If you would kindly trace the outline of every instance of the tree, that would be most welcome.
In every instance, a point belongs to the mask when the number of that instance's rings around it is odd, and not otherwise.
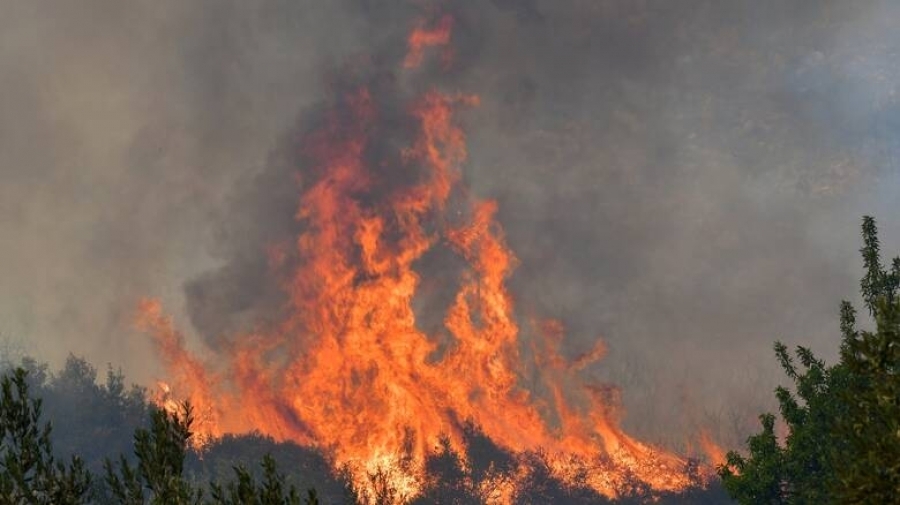
[[[209,480],[225,483],[234,480],[236,476],[235,468],[246,469],[251,476],[258,480],[264,479],[265,468],[257,464],[268,456],[277,463],[278,468],[283,471],[284,481],[300,491],[314,487],[319,500],[326,503],[349,503],[351,498],[347,492],[351,482],[346,480],[346,476],[334,471],[332,464],[322,452],[309,447],[303,447],[287,441],[280,442],[259,433],[227,434],[210,442],[203,447],[202,458],[188,456],[185,471]]]
[[[170,412],[156,408],[151,415],[151,425],[149,429],[136,429],[134,437],[134,447],[137,464],[133,467],[123,455],[117,466],[108,460],[106,464],[106,482],[113,500],[121,505],[181,505],[207,503],[211,505],[302,505],[319,505],[316,490],[310,488],[302,500],[295,486],[286,484],[284,475],[278,472],[274,458],[268,454],[263,457],[262,465],[263,475],[260,483],[241,465],[234,467],[235,479],[223,486],[215,482],[210,483],[210,499],[204,502],[202,490],[196,487],[184,477],[185,460],[192,435],[193,411],[189,403],[183,403],[180,412]]]
[[[779,444],[775,432],[775,415],[761,415],[762,432],[748,439],[749,454],[745,457],[732,450],[718,472],[728,493],[741,503],[900,503],[900,402],[900,308],[897,295],[900,284],[900,258],[894,260],[890,272],[882,266],[876,225],[872,217],[864,217],[862,229],[864,245],[861,249],[865,270],[861,283],[863,300],[875,322],[875,331],[862,331],[857,328],[855,308],[847,301],[841,303],[841,343],[840,362],[828,367],[807,348],[798,347],[795,352],[799,367],[783,344],[775,343],[775,353],[786,374],[793,382],[793,391],[780,386],[776,391],[781,417],[789,431],[784,444]]]
[[[153,410],[151,414],[151,425],[149,429],[139,428],[134,433],[134,450],[138,461],[136,467],[132,467],[124,456],[121,456],[117,470],[111,461],[107,460],[106,467],[106,482],[113,496],[119,503],[127,505],[141,505],[148,503],[155,505],[176,505],[199,504],[203,494],[194,488],[183,476],[184,463],[189,441],[192,436],[193,413],[191,406],[184,402],[179,413],[158,409]]]
[[[70,355],[61,370],[47,375],[44,383],[35,384],[31,391],[33,395],[42,399],[43,411],[48,419],[54,421],[53,440],[58,457],[76,454],[84,461],[86,468],[92,472],[103,475],[105,458],[132,453],[134,431],[146,424],[150,416],[145,391],[137,386],[126,387],[124,374],[109,367],[106,372],[106,380],[98,383],[97,370],[82,358]]]
[[[428,478],[419,496],[412,501],[413,504],[439,503],[452,504],[461,504],[485,502],[479,495],[478,483],[472,478],[471,471],[466,466],[460,455],[454,450],[449,437],[442,437],[437,448],[428,455],[425,464],[425,473]]]
[[[135,464],[121,454],[117,465],[108,459],[105,463],[105,487],[92,488],[92,475],[78,456],[74,456],[68,465],[56,461],[53,453],[50,422],[41,424],[43,400],[30,398],[31,385],[66,397],[68,401],[59,404],[71,404],[74,399],[88,400],[86,408],[110,407],[114,414],[133,414],[145,409],[143,391],[134,388],[126,395],[122,374],[109,371],[105,387],[96,386],[96,371],[84,361],[70,356],[64,372],[53,378],[48,390],[46,367],[29,360],[22,361],[34,374],[21,367],[0,378],[0,504],[59,505],[81,505],[87,503],[105,503],[127,505],[181,505],[207,503],[211,505],[319,505],[317,492],[311,487],[303,498],[277,469],[275,459],[268,453],[263,458],[260,483],[242,466],[234,467],[235,479],[224,486],[210,482],[210,500],[203,502],[203,490],[185,477],[185,462],[192,435],[193,413],[190,405],[185,402],[177,413],[151,407],[149,428],[136,428],[133,435]],[[104,416],[90,415],[88,422],[81,418],[76,421],[87,426]],[[122,417],[114,415],[113,421]]]
[[[225,488],[215,483],[211,484],[212,503],[216,505],[302,505],[319,505],[318,495],[314,489],[308,489],[305,499],[301,500],[300,495],[293,485],[286,486],[284,476],[277,471],[275,460],[269,455],[265,455],[262,462],[263,472],[262,481],[259,485],[243,466],[238,466],[234,468],[236,480],[230,482]]]
[[[55,504],[85,504],[90,487],[91,479],[79,457],[73,457],[68,465],[55,461],[50,439],[51,427],[49,423],[41,424],[41,400],[29,398],[28,390],[27,373],[23,368],[18,368],[10,375],[5,375],[0,382],[1,393],[0,398],[0,503]]]
[[[874,219],[866,217],[863,225],[864,247],[862,251],[867,275],[862,279],[862,294],[866,306],[875,323],[875,332],[856,329],[856,313],[849,303],[842,304],[842,327],[844,339],[841,351],[841,361],[850,379],[841,399],[847,407],[846,415],[839,418],[837,433],[846,443],[840,476],[835,487],[836,494],[846,502],[900,503],[900,401],[900,298],[897,293],[900,286],[900,257],[894,258],[890,271],[884,268],[880,259],[880,246]]]

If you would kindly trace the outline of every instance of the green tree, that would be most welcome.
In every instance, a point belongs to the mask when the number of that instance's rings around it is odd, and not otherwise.
[[[900,380],[898,366],[900,362],[900,309],[897,296],[900,283],[900,258],[894,260],[890,272],[882,266],[876,225],[872,217],[864,217],[862,230],[864,245],[861,251],[866,272],[861,282],[863,300],[875,322],[874,332],[857,329],[856,312],[848,301],[841,304],[841,345],[840,362],[828,367],[807,348],[797,347],[795,354],[799,366],[783,344],[775,343],[776,356],[793,386],[792,390],[780,386],[776,391],[781,418],[789,430],[784,444],[779,444],[775,432],[775,415],[761,415],[762,431],[748,439],[748,453],[745,457],[732,450],[719,472],[727,492],[741,503],[761,504],[828,503],[900,503]]]
[[[265,455],[262,462],[263,474],[261,483],[257,484],[252,475],[242,466],[233,467],[236,479],[228,483],[224,488],[220,485],[215,483],[211,484],[212,504],[219,505],[302,505],[320,505],[315,489],[308,489],[306,496],[302,501],[299,493],[293,485],[286,485],[284,476],[277,471],[275,460],[269,455]]]
[[[193,413],[190,404],[184,403],[180,413],[171,413],[162,409],[154,409],[151,414],[151,424],[149,429],[139,428],[134,433],[134,449],[138,464],[134,467],[121,455],[117,470],[111,461],[106,461],[106,482],[112,495],[118,503],[125,505],[142,505],[146,503],[154,505],[181,505],[201,503],[202,492],[196,489],[185,478],[183,474],[184,464],[189,442],[192,436]]]
[[[184,403],[177,414],[156,408],[151,414],[151,423],[149,429],[140,428],[135,431],[134,445],[137,462],[133,467],[123,455],[116,466],[110,461],[106,461],[106,483],[113,502],[122,505],[177,505],[206,503],[213,505],[319,505],[316,490],[310,488],[302,499],[295,486],[286,484],[284,475],[277,470],[274,458],[267,454],[263,458],[262,464],[263,474],[259,482],[241,465],[234,467],[235,479],[223,486],[215,482],[210,483],[210,498],[204,502],[202,490],[194,486],[184,475],[185,461],[192,435],[193,413],[190,404]]]
[[[842,304],[842,327],[844,338],[841,350],[841,363],[848,375],[848,387],[842,391],[841,403],[847,406],[845,415],[838,419],[837,434],[844,442],[840,473],[834,489],[836,494],[845,502],[900,503],[900,300],[898,296],[900,285],[900,257],[894,258],[890,270],[885,269],[880,260],[880,246],[874,219],[866,217],[863,224],[863,234],[865,245],[862,250],[866,272],[861,284],[864,302],[875,323],[874,331],[859,330],[856,326],[856,313],[849,303]]]
[[[0,398],[0,504],[80,504],[86,502],[91,479],[81,460],[74,456],[68,465],[55,461],[50,438],[51,428],[49,423],[41,424],[41,400],[29,398],[27,372],[19,367],[11,374],[5,375],[0,382],[1,393]]]
[[[235,478],[224,486],[210,482],[210,500],[203,502],[203,490],[185,477],[185,462],[192,436],[193,412],[186,402],[177,413],[152,408],[149,428],[137,428],[133,435],[135,464],[121,454],[117,465],[107,459],[105,463],[105,488],[92,489],[92,476],[79,457],[73,456],[70,465],[57,462],[53,454],[50,423],[41,424],[43,400],[29,398],[32,384],[40,389],[46,385],[46,368],[26,359],[25,366],[38,373],[32,374],[20,367],[0,378],[0,504],[57,505],[79,505],[87,503],[105,503],[127,505],[175,505],[207,503],[213,505],[319,505],[317,492],[310,488],[302,499],[295,486],[287,484],[284,475],[278,472],[274,458],[268,454],[263,457],[261,478],[259,482],[242,466],[234,467]],[[86,362],[70,357],[64,373],[54,378],[54,387],[48,391],[77,398],[108,396],[117,409],[132,412],[137,407],[144,408],[143,393],[137,389],[126,395],[122,376],[110,371],[106,386],[102,389],[95,384],[95,371]],[[89,402],[87,408],[99,406]]]

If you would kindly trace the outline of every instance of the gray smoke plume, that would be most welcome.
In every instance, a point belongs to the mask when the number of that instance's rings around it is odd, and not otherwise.
[[[130,314],[139,296],[159,296],[201,352],[269,319],[278,311],[282,295],[267,273],[265,247],[296,232],[297,175],[306,169],[299,147],[329,96],[349,79],[395,79],[407,32],[418,17],[454,13],[455,67],[445,71],[435,64],[392,86],[478,93],[483,105],[463,114],[471,149],[464,177],[474,194],[500,202],[500,220],[521,263],[510,282],[522,314],[559,318],[569,330],[566,351],[575,356],[603,337],[611,353],[589,373],[622,385],[627,427],[648,438],[676,446],[703,425],[729,444],[742,439],[762,408],[772,408],[772,388],[781,380],[770,349],[773,340],[808,344],[828,358],[837,350],[837,304],[856,293],[859,218],[869,212],[881,219],[885,252],[898,251],[900,226],[895,222],[900,124],[897,93],[900,7],[887,0],[683,0],[675,2],[632,0],[467,0],[458,2],[265,0],[253,3],[208,1],[89,2],[5,2],[0,10],[0,237],[0,331],[29,339],[38,356],[57,362],[69,351],[121,365],[139,380],[153,376],[146,339],[130,328]]]

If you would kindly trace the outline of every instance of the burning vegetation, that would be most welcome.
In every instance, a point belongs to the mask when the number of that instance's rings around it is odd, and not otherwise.
[[[507,282],[517,263],[496,217],[497,204],[468,192],[461,171],[467,160],[466,135],[458,116],[462,110],[478,106],[479,97],[430,83],[422,87],[420,68],[433,58],[444,72],[453,67],[453,18],[447,15],[417,24],[408,37],[408,51],[387,77],[347,78],[301,147],[307,166],[298,169],[297,236],[276,244],[259,244],[269,252],[270,273],[277,278],[288,299],[280,318],[211,351],[210,359],[199,359],[185,350],[184,339],[154,300],[140,306],[139,325],[153,335],[170,374],[157,403],[172,408],[173,400],[188,399],[197,409],[198,445],[230,433],[256,432],[324,450],[336,469],[346,469],[364,496],[375,497],[378,476],[403,500],[415,497],[428,480],[427,463],[437,449],[465,455],[473,427],[499,448],[521,456],[522,464],[488,471],[482,483],[484,500],[509,502],[519,482],[536,470],[525,461],[540,453],[546,472],[568,486],[582,485],[612,499],[634,482],[655,492],[681,491],[712,476],[710,469],[630,437],[619,426],[618,390],[586,380],[580,372],[605,354],[603,343],[581,356],[568,360],[560,350],[565,328],[555,320],[520,322]],[[434,284],[417,266],[438,257],[455,276],[442,290],[451,290],[439,330],[427,333],[417,321],[417,295]],[[702,444],[718,451],[710,439]]]

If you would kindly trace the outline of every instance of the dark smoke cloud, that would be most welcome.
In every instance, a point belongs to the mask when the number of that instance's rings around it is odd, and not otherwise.
[[[68,349],[148,374],[143,339],[128,328],[129,313],[139,295],[161,296],[183,325],[193,324],[194,344],[213,346],[272,317],[279,309],[279,289],[268,276],[263,247],[295,232],[296,174],[305,170],[298,146],[333,89],[350,80],[401,79],[395,84],[413,91],[436,81],[443,89],[479,93],[483,106],[464,114],[472,155],[464,176],[474,193],[500,201],[500,218],[521,264],[511,282],[523,313],[560,318],[570,331],[567,351],[576,356],[602,335],[612,353],[590,373],[623,385],[628,427],[671,444],[699,424],[713,424],[721,437],[738,437],[770,401],[778,376],[770,350],[773,339],[807,343],[828,356],[837,348],[836,308],[856,291],[859,216],[871,212],[882,219],[886,252],[900,242],[896,221],[898,104],[896,94],[899,8],[888,1],[648,0],[393,2],[370,1],[140,2],[129,4],[96,0],[77,5],[10,2],[0,8],[0,176],[0,331],[26,334],[40,353],[57,361]],[[405,34],[417,16],[454,12],[457,65],[445,73],[436,64],[407,79],[395,76]],[[422,311],[441,300],[422,299]]]

